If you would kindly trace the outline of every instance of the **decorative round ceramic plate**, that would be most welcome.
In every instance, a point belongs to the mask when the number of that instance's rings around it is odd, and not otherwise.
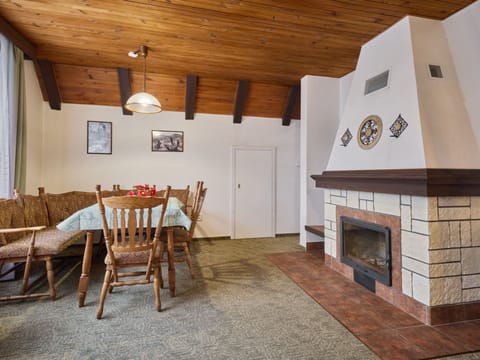
[[[357,139],[359,144],[362,149],[369,149],[376,145],[380,138],[382,133],[383,126],[382,121],[380,117],[375,115],[370,115],[363,120],[359,127],[357,135]]]

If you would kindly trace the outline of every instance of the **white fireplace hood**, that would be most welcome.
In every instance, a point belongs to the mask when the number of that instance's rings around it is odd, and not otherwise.
[[[357,66],[352,81],[326,170],[403,169],[439,168],[448,169],[480,169],[480,149],[467,112],[442,22],[414,17],[406,17],[362,47]],[[380,137],[375,146],[365,149],[360,146],[357,139],[358,130],[363,120],[374,115],[381,119],[383,126]],[[388,71],[388,81],[385,87],[365,95],[365,81]],[[390,128],[399,115],[409,124],[398,137],[394,137]],[[353,136],[347,146],[340,146],[342,137],[348,129]],[[442,77],[432,77],[429,65],[434,65],[436,70],[440,69]]]

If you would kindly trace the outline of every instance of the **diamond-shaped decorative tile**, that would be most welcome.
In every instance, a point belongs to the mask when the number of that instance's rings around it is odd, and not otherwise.
[[[399,115],[393,123],[390,128],[390,130],[392,133],[391,137],[393,137],[398,138],[408,125],[408,124],[403,118],[400,113]]]
[[[342,146],[347,146],[350,141],[352,138],[353,137],[348,127],[344,133],[341,138],[342,144]]]

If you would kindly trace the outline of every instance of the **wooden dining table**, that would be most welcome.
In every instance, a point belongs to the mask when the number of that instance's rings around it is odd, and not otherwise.
[[[89,275],[91,267],[95,231],[103,229],[100,211],[97,203],[78,211],[58,224],[57,228],[64,231],[79,230],[86,230],[86,239],[82,264],[82,272],[79,280],[78,289],[78,303],[80,308],[84,306],[89,284]],[[168,276],[169,289],[171,297],[175,297],[175,284],[176,280],[175,271],[173,229],[178,226],[184,227],[188,230],[191,224],[191,220],[182,210],[184,204],[175,197],[171,197],[168,202],[163,221],[163,227],[167,230]],[[162,209],[158,207],[153,209],[152,214],[152,222],[157,223]],[[106,208],[107,221],[111,221],[111,209]]]

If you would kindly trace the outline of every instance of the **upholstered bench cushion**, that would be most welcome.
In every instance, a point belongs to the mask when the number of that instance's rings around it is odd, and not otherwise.
[[[38,226],[49,226],[49,223],[47,206],[44,199],[39,196],[20,194],[19,193],[18,197],[23,204],[25,219],[25,224],[27,227]]]
[[[0,199],[0,229],[13,228],[22,228],[26,227],[24,215],[23,210],[16,200],[12,199]],[[19,233],[5,234],[0,234],[0,246],[5,245],[10,242],[19,238],[23,237],[26,233],[20,232]]]
[[[36,235],[34,256],[56,255],[80,239],[85,235],[85,231],[63,231],[59,230],[54,227],[51,227],[37,232]],[[31,239],[31,234],[27,234],[18,240],[7,244],[7,245],[0,247],[0,259],[6,258],[10,259],[20,257],[26,257]]]
[[[71,215],[79,210],[96,203],[96,194],[92,192],[71,191],[73,192],[69,192],[60,194],[55,194],[47,193],[45,196],[48,208],[49,223],[52,225],[56,225],[67,218]]]

